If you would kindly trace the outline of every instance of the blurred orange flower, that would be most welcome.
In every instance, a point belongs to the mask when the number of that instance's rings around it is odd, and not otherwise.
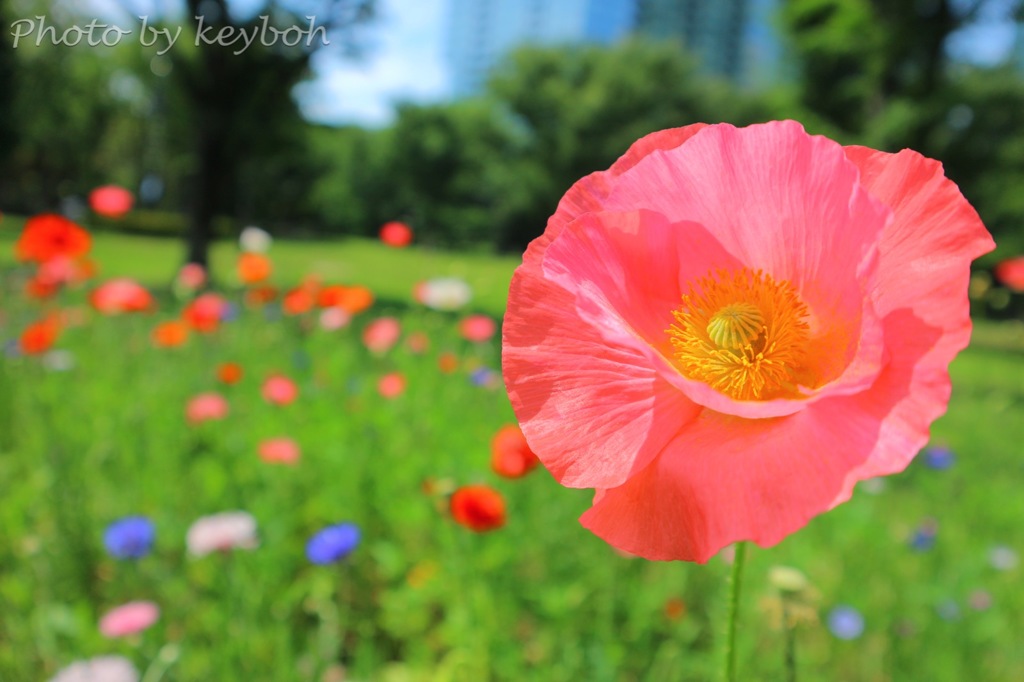
[[[447,374],[453,373],[458,369],[459,363],[458,358],[452,353],[446,352],[439,355],[438,360],[438,365],[441,372]]]
[[[246,290],[245,295],[245,304],[250,307],[255,307],[267,304],[276,299],[278,293],[276,288],[269,286],[256,286]]]
[[[282,308],[285,313],[289,315],[298,315],[307,312],[313,307],[315,300],[315,290],[303,285],[290,290],[284,295],[282,302]]]
[[[219,381],[230,386],[237,383],[243,378],[243,369],[238,363],[232,362],[225,362],[218,366],[217,371],[217,377]]]
[[[152,340],[155,346],[163,348],[176,347],[183,345],[187,341],[189,334],[189,327],[182,321],[173,320],[163,322],[159,324],[153,329],[152,336]]]
[[[351,314],[356,314],[365,310],[372,306],[374,299],[372,292],[365,287],[357,285],[353,286],[335,285],[329,285],[320,290],[317,297],[317,304],[321,307],[339,307]]]
[[[91,238],[88,232],[68,219],[56,214],[42,214],[33,217],[26,221],[21,235],[15,247],[18,260],[43,263],[59,256],[77,258],[85,255],[91,247]]]
[[[262,282],[268,279],[272,272],[272,263],[268,257],[259,253],[241,253],[237,265],[239,279],[245,284],[250,285]]]
[[[506,511],[504,499],[499,492],[486,485],[469,485],[462,487],[455,491],[450,500],[450,509],[453,519],[461,525],[475,532],[484,532],[497,529],[505,525],[506,519]]]

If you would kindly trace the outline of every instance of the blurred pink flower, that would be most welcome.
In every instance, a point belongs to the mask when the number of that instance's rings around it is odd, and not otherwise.
[[[195,425],[210,420],[217,420],[224,419],[229,411],[229,404],[224,397],[216,393],[204,393],[191,398],[186,407],[186,418],[189,423]]]
[[[130,191],[122,187],[114,185],[106,185],[94,189],[89,195],[88,201],[90,206],[95,213],[108,218],[121,218],[133,208],[134,198]]]
[[[390,399],[397,397],[403,393],[407,384],[406,380],[401,373],[395,372],[384,375],[378,382],[378,391],[384,397]]]
[[[203,286],[206,281],[206,271],[204,267],[197,263],[188,263],[183,265],[178,274],[177,279],[179,286],[187,290],[195,290]]]
[[[342,328],[348,325],[351,320],[351,313],[340,307],[328,307],[321,311],[319,320],[321,328],[327,331],[334,331]]]
[[[400,322],[395,317],[381,317],[371,322],[365,329],[363,335],[364,344],[371,352],[383,354],[390,350],[398,340],[401,332]]]
[[[276,405],[287,405],[295,401],[298,396],[298,389],[296,384],[290,379],[282,375],[273,375],[266,379],[262,387],[262,395],[269,402]]]
[[[491,339],[497,331],[497,326],[493,319],[484,315],[472,315],[460,321],[459,328],[460,334],[466,339],[475,343],[482,343]]]
[[[101,619],[99,625],[100,632],[106,637],[111,638],[128,636],[144,631],[158,620],[160,613],[160,609],[155,603],[147,601],[132,601],[107,612]]]
[[[271,463],[293,464],[297,463],[301,455],[301,451],[299,445],[292,439],[285,437],[279,437],[265,440],[260,443],[258,451],[260,457],[264,462]]]
[[[121,656],[109,655],[75,662],[59,671],[49,682],[138,682],[139,674],[133,664],[127,659]]]
[[[233,549],[252,549],[258,545],[256,519],[250,514],[243,511],[230,511],[203,517],[194,522],[187,532],[186,542],[189,553],[195,556],[204,556],[215,551],[227,551]]]
[[[430,345],[430,339],[426,333],[417,331],[412,333],[407,337],[406,344],[410,352],[414,354],[421,354],[427,351]]]
[[[136,281],[129,278],[116,278],[107,281],[96,288],[90,295],[90,302],[97,311],[107,315],[112,315],[121,313],[140,312],[151,310],[154,306],[153,298],[149,291]]]

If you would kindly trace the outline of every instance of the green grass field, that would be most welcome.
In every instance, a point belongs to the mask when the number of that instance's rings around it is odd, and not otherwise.
[[[409,301],[414,282],[440,274],[464,277],[475,289],[471,308],[499,318],[515,259],[390,249],[366,240],[274,244],[275,282],[287,288],[312,271],[328,282],[363,283],[378,293],[378,303],[343,329],[330,332],[269,310],[246,309],[214,335],[193,337],[183,349],[155,349],[148,339],[154,323],[178,314],[168,296],[153,315],[107,318],[88,312],[57,341],[74,365],[59,372],[36,357],[0,357],[0,681],[43,681],[74,660],[115,652],[133,660],[147,682],[269,681],[660,681],[716,679],[724,620],[726,563],[654,563],[620,556],[577,524],[591,493],[561,488],[542,468],[519,480],[502,479],[489,470],[490,438],[514,417],[503,388],[480,370],[500,371],[500,343],[469,344],[455,330],[461,314],[429,311]],[[740,679],[783,680],[784,631],[776,628],[777,600],[766,576],[774,565],[798,567],[814,585],[809,619],[795,629],[799,680],[960,682],[1024,680],[1024,594],[1014,556],[1023,552],[1024,357],[1017,327],[979,324],[979,343],[956,359],[951,408],[933,427],[933,442],[949,445],[957,458],[949,470],[930,469],[920,458],[902,474],[860,487],[851,500],[769,550],[752,547],[741,610]],[[132,275],[157,288],[168,285],[181,257],[175,242],[100,234],[93,249],[104,276]],[[259,520],[260,547],[198,558],[186,554],[185,532],[199,516],[230,509],[248,510]],[[450,520],[446,499],[452,487],[479,481],[497,488],[508,500],[507,526],[476,535]],[[109,522],[139,513],[157,524],[155,552],[137,561],[117,561],[104,551],[103,532]],[[37,312],[37,304],[22,302],[10,253],[15,234],[9,220],[0,225],[0,270],[6,272],[0,317],[0,342],[13,338]],[[361,526],[362,544],[338,566],[313,566],[303,552],[310,534],[343,519]],[[134,598],[155,601],[163,611],[157,624],[132,639],[105,639],[96,624],[106,610]],[[403,340],[385,355],[370,354],[359,340],[367,322],[385,314],[400,318]],[[188,398],[205,391],[220,391],[231,403],[225,420],[189,427],[183,413]],[[302,460],[294,467],[266,464],[256,454],[261,439],[288,435],[302,446]],[[827,615],[838,605],[851,605],[864,616],[864,634],[844,642],[826,628]],[[276,372],[296,380],[301,396],[289,406],[270,406],[260,395],[260,381]],[[396,370],[409,380],[405,393],[390,401],[377,393],[377,379]],[[213,274],[230,285],[234,244],[217,244]],[[219,386],[214,369],[225,360],[241,363],[246,376],[235,386]],[[417,330],[431,339],[426,353],[412,353],[404,341]],[[458,356],[459,370],[445,374],[437,363],[444,352]],[[63,307],[83,307],[85,291],[64,293]],[[911,542],[920,528],[934,532],[934,544]]]

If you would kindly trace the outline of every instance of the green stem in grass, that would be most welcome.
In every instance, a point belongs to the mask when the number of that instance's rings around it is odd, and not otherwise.
[[[746,553],[746,542],[738,542],[735,546],[735,554],[729,584],[729,593],[726,638],[725,659],[722,679],[726,682],[736,682],[736,636],[740,594],[742,582],[742,574]]]

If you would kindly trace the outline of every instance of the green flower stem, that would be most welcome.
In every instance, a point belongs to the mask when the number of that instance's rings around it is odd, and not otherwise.
[[[735,553],[729,585],[728,617],[727,622],[725,659],[723,678],[724,682],[736,682],[736,636],[740,595],[742,579],[742,572],[746,554],[746,542],[738,542],[735,547]]]

